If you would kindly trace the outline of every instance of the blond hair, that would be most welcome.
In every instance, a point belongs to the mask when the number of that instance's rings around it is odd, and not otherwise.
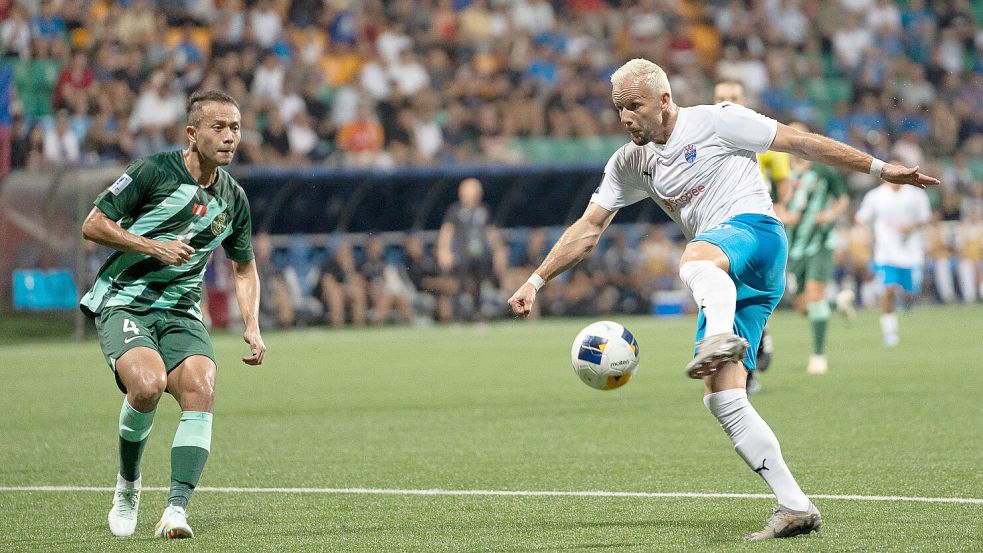
[[[637,58],[629,61],[616,70],[611,77],[611,81],[613,85],[618,86],[627,79],[634,77],[652,89],[654,93],[658,96],[665,92],[671,94],[670,85],[665,71],[658,65],[646,59]]]

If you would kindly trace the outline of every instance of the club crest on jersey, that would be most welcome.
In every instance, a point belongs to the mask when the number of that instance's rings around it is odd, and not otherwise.
[[[213,220],[210,227],[213,235],[217,236],[221,234],[225,231],[228,223],[228,217],[226,213],[222,212],[217,215]]]
[[[697,154],[697,150],[693,144],[688,144],[684,149],[684,156],[686,161],[691,164],[695,161]]]

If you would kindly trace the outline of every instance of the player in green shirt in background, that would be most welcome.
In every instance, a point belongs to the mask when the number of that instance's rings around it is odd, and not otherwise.
[[[170,539],[194,537],[185,510],[207,460],[210,447],[216,363],[209,337],[201,319],[202,278],[211,252],[221,245],[234,265],[236,295],[246,328],[243,336],[251,352],[241,360],[248,365],[262,364],[266,350],[258,324],[259,284],[251,240],[251,216],[243,188],[221,167],[230,164],[240,140],[240,112],[234,98],[215,90],[193,93],[188,101],[188,149],[157,154],[134,161],[119,179],[98,196],[81,229],[85,239],[116,249],[100,270],[94,285],[83,298],[79,307],[96,321],[101,348],[125,397],[119,418],[119,448],[120,466],[109,523],[113,535],[132,536],[137,522],[141,484],[140,461],[161,395],[166,391],[178,401],[182,412],[171,450],[171,484],[168,504],[155,528],[155,536]]]
[[[825,353],[826,332],[832,309],[827,297],[827,286],[834,276],[835,221],[846,212],[849,204],[847,185],[843,175],[833,167],[792,157],[791,194],[782,218],[789,239],[788,270],[795,280],[795,308],[808,317],[813,333],[813,351],[806,369],[809,374],[825,374],[828,368]],[[837,307],[852,316],[852,292],[845,290],[837,296]],[[804,132],[809,132],[807,126],[793,122],[792,127]]]

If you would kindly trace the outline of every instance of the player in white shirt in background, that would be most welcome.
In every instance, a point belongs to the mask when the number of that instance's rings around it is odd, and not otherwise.
[[[884,344],[888,346],[895,346],[899,343],[898,322],[895,306],[899,289],[903,300],[908,305],[919,292],[922,269],[925,263],[925,245],[920,230],[931,222],[931,207],[927,194],[921,189],[885,182],[866,193],[855,218],[858,222],[872,228],[874,237],[874,252],[873,263],[884,288],[882,299],[882,314],[880,320]]]
[[[612,74],[612,100],[632,140],[610,157],[601,183],[580,219],[567,229],[526,283],[508,300],[515,315],[527,316],[542,285],[577,263],[591,251],[619,209],[649,197],[658,203],[690,240],[680,261],[679,276],[689,286],[700,309],[695,356],[686,369],[687,375],[704,381],[704,403],[719,421],[740,456],[774,491],[779,505],[763,529],[747,537],[752,540],[788,537],[820,530],[821,514],[799,487],[783,459],[776,435],[748,401],[745,385],[748,371],[753,370],[761,331],[784,291],[787,244],[784,229],[776,218],[769,193],[761,178],[755,153],[770,149],[855,171],[870,172],[884,179],[919,186],[938,184],[938,180],[919,173],[918,169],[886,164],[862,152],[819,135],[798,131],[736,104],[727,103],[681,108],[673,102],[666,72],[648,60],[634,58]]]

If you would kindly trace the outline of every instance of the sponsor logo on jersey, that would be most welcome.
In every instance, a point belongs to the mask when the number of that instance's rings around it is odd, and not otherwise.
[[[691,164],[696,160],[697,152],[696,147],[692,144],[688,144],[684,149],[684,156],[686,161]]]
[[[224,232],[227,226],[228,222],[228,215],[224,212],[217,214],[213,220],[211,224],[211,232],[217,236]]]
[[[661,201],[666,210],[670,212],[680,209],[704,191],[706,190],[705,185],[699,185],[678,196],[669,198],[662,198]]]
[[[133,179],[128,174],[124,173],[111,185],[109,189],[113,194],[117,196],[131,183]]]

